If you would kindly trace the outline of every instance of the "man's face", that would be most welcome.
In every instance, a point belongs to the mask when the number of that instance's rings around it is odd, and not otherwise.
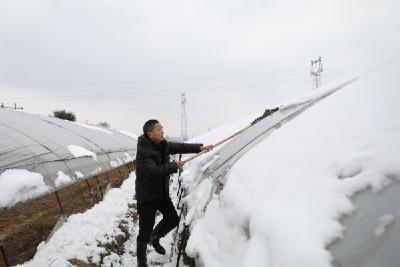
[[[164,133],[162,125],[160,123],[156,123],[154,128],[153,131],[149,132],[148,131],[148,135],[151,140],[156,143],[160,143],[163,139],[163,135]]]

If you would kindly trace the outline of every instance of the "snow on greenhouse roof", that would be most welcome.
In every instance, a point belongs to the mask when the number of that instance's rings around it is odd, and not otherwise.
[[[62,120],[57,118],[31,114],[24,112],[5,109],[0,109],[0,169],[1,179],[8,179],[7,169],[28,170],[19,174],[34,183],[38,182],[33,177],[42,176],[44,185],[52,190],[73,182],[77,179],[86,178],[98,173],[112,169],[119,165],[132,161],[136,154],[136,140],[116,130]],[[6,206],[0,204],[0,208]],[[30,181],[25,183],[29,185]],[[25,199],[24,195],[21,199]]]

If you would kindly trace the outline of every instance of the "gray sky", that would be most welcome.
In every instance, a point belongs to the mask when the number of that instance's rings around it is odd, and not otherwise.
[[[23,106],[26,111],[45,115],[58,108],[74,111],[82,123],[86,120],[92,123],[107,121],[114,127],[138,133],[146,119],[155,118],[161,120],[168,135],[180,135],[180,93],[186,91],[189,135],[194,135],[300,95],[310,90],[309,66],[310,60],[322,56],[324,68],[323,83],[335,80],[348,73],[381,63],[400,54],[400,0],[343,0],[315,1],[225,0],[183,1],[61,0],[0,0],[0,82],[1,102],[11,105],[15,102]]]

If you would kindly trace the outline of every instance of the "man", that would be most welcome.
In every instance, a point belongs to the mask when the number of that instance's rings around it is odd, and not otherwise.
[[[197,153],[204,150],[208,151],[213,149],[213,145],[205,146],[200,143],[182,143],[166,141],[163,137],[163,126],[156,120],[148,120],[143,127],[143,135],[139,136],[137,145],[136,164],[136,179],[135,184],[137,205],[137,209],[139,217],[139,233],[137,237],[137,262],[139,267],[143,267],[147,266],[147,260],[146,255],[147,243],[151,243],[156,252],[163,255],[167,252],[159,243],[159,239],[164,236],[179,224],[179,217],[169,196],[169,176],[183,167],[184,161],[170,161],[170,155],[176,154]],[[153,231],[157,209],[162,213],[163,219],[156,226]]]

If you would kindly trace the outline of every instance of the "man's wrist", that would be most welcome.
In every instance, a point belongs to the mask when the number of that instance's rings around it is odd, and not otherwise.
[[[203,149],[203,144],[201,144],[203,143],[199,144],[199,151],[200,153]]]

